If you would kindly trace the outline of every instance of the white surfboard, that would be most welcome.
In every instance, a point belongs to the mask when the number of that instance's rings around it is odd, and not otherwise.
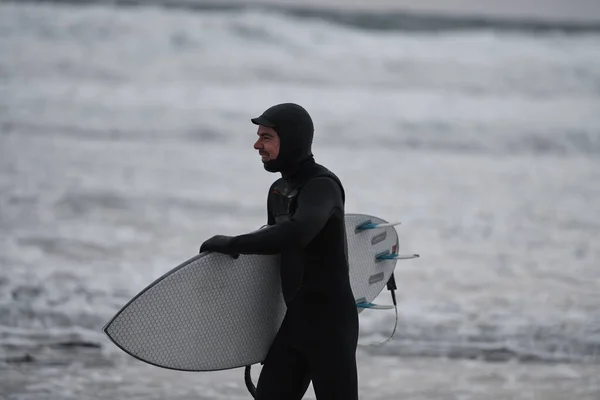
[[[147,363],[164,368],[187,371],[211,371],[242,367],[263,361],[283,319],[286,309],[281,290],[278,256],[242,255],[237,259],[219,253],[203,252],[173,269],[152,283],[133,298],[107,323],[103,330],[116,345],[132,356]],[[379,218],[361,214],[346,214],[351,287],[357,304],[368,304],[381,292],[394,270],[398,257],[398,237],[393,225]],[[365,307],[357,307],[357,312],[361,312]]]

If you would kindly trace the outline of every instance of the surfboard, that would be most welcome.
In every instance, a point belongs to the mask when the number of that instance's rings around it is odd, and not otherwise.
[[[108,322],[102,330],[114,344],[135,358],[158,367],[184,371],[213,371],[247,366],[263,361],[284,317],[286,308],[281,291],[278,256],[242,255],[236,259],[224,254],[204,252],[187,260],[154,281],[129,301]],[[395,225],[377,217],[363,214],[345,214],[351,285],[359,313],[366,308],[378,308],[369,305],[382,290],[393,272],[398,259],[419,257],[415,255],[399,255],[399,243]]]

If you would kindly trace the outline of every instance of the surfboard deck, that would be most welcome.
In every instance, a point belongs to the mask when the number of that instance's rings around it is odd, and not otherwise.
[[[237,259],[220,253],[204,252],[187,260],[158,278],[125,304],[103,328],[104,333],[122,350],[141,361],[163,368],[186,371],[213,371],[242,367],[263,361],[284,317],[286,309],[281,290],[278,255],[242,255]],[[387,253],[397,254],[399,249],[398,237],[393,225],[380,218],[363,214],[345,214],[348,243],[351,287],[357,303],[369,303],[381,292],[395,268],[398,259],[377,257]],[[359,307],[357,313],[365,308]]]

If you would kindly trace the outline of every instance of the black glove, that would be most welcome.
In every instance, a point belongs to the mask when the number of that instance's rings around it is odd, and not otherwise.
[[[205,251],[211,251],[219,253],[227,254],[231,256],[235,259],[239,258],[239,253],[236,253],[231,247],[233,237],[221,235],[216,235],[209,239],[204,242],[201,246],[199,252],[201,253]]]

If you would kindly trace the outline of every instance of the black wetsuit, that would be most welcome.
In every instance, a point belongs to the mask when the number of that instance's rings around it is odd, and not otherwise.
[[[282,177],[271,185],[267,198],[268,226],[252,233],[221,239],[224,244],[204,247],[232,254],[281,254],[281,281],[287,311],[281,327],[266,357],[257,387],[256,400],[293,400],[302,398],[311,380],[318,400],[340,399],[347,400],[358,400],[356,354],[358,331],[358,314],[350,284],[344,214],[345,193],[341,182],[332,172],[315,162],[310,151],[312,139],[312,122],[303,131],[302,119],[292,114],[293,128],[289,128],[284,117],[272,116],[254,123],[277,120],[276,128],[280,136],[281,146],[277,165],[266,165],[265,169],[281,171]]]

